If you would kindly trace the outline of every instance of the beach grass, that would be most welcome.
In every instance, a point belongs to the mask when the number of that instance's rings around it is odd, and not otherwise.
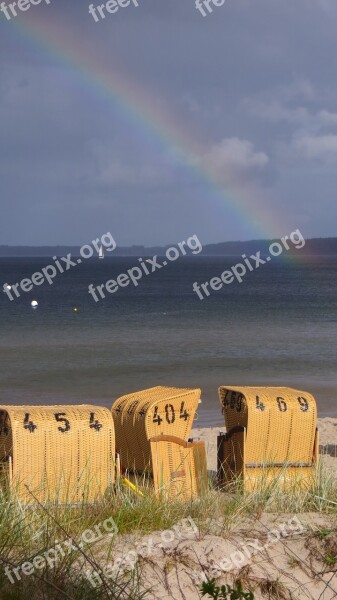
[[[318,467],[311,486],[301,489],[295,486],[284,491],[274,482],[262,481],[254,492],[244,494],[239,481],[233,483],[225,489],[219,490],[210,477],[208,488],[200,498],[184,502],[156,497],[150,480],[142,477],[134,479],[134,483],[142,492],[142,496],[134,492],[119,480],[113,489],[94,504],[61,505],[53,504],[43,506],[35,501],[32,495],[32,505],[24,505],[2,493],[0,497],[0,598],[6,600],[26,599],[51,600],[64,598],[79,599],[124,599],[139,600],[146,597],[146,588],[138,565],[129,569],[123,569],[108,577],[102,573],[101,562],[103,545],[105,561],[111,555],[116,540],[122,540],[130,534],[143,535],[164,530],[170,530],[184,519],[191,518],[197,525],[200,537],[207,534],[225,535],[236,525],[247,518],[259,520],[263,513],[295,515],[314,513],[337,515],[337,482],[322,464]],[[29,575],[22,573],[22,565],[30,562],[66,542],[68,551],[60,554],[54,564],[46,564]],[[89,530],[102,533],[95,541],[84,546],[79,544],[84,532]],[[109,537],[98,525],[109,520],[115,523],[117,534]],[[85,575],[87,569],[101,574],[99,583],[94,587]],[[14,568],[20,568],[17,578]],[[10,571],[12,580],[7,576]]]

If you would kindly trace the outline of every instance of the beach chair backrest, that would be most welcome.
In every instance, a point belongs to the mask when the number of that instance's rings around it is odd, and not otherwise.
[[[122,467],[136,471],[145,471],[151,469],[151,456],[149,439],[158,435],[172,435],[187,441],[191,431],[196,411],[200,402],[201,390],[158,386],[121,397],[115,401],[112,407],[116,436],[116,449],[120,454]]]
[[[23,503],[34,503],[34,495],[40,502],[55,501],[69,503],[84,501],[90,502],[103,493],[115,481],[115,441],[113,420],[110,411],[106,408],[88,405],[72,406],[58,405],[60,406],[0,406],[0,463],[9,465],[12,490]]]
[[[218,391],[223,411],[227,433],[224,442],[227,465],[235,473],[251,468],[271,467],[280,468],[287,466],[297,468],[312,467],[315,448],[317,424],[317,412],[316,401],[310,393],[286,387],[243,387],[221,386]]]

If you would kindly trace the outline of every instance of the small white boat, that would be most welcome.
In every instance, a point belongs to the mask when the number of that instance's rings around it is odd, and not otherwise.
[[[99,253],[98,255],[99,259],[104,259],[104,252],[102,244],[99,249]]]

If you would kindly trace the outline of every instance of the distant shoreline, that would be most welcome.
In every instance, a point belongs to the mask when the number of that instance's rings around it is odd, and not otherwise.
[[[238,257],[243,254],[261,252],[261,255],[268,254],[269,245],[276,240],[256,240],[223,242],[214,244],[207,244],[203,246],[203,250],[199,257],[219,257],[223,256],[232,257]],[[59,256],[63,256],[70,253],[74,256],[80,256],[80,246],[68,246],[64,245],[48,246],[18,246],[0,245],[0,258],[25,258]],[[305,256],[306,257],[317,256],[326,257],[337,256],[337,238],[314,238],[306,240],[305,246],[300,251],[296,250],[290,251],[286,255],[296,254],[297,257]],[[135,245],[130,247],[117,247],[110,258],[120,257],[159,256],[164,255],[169,245],[148,247],[141,245]]]

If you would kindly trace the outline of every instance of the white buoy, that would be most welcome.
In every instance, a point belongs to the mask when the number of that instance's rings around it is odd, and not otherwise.
[[[38,306],[38,302],[35,300],[34,299],[31,303],[32,308],[37,308]]]

